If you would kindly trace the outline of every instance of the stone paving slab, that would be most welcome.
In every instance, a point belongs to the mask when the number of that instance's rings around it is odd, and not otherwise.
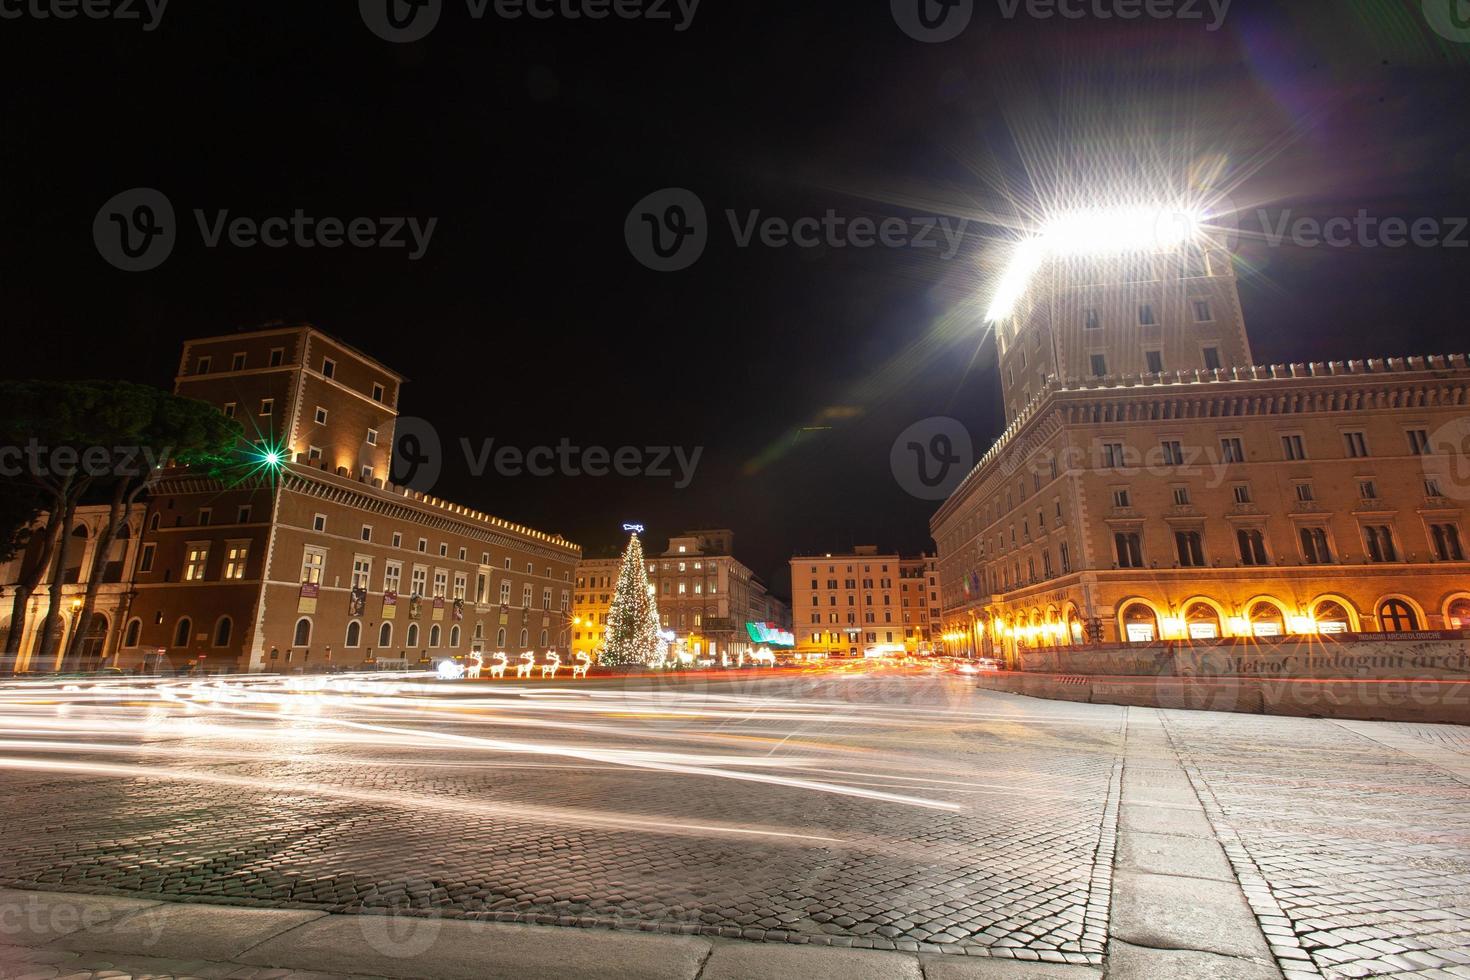
[[[99,895],[73,894],[54,894],[46,892],[0,889],[0,944],[15,946],[45,945],[58,938],[84,929],[93,928],[126,915],[159,906],[159,901]]]
[[[889,952],[814,948],[807,946],[774,947],[762,945],[724,944],[714,949],[698,980],[747,980],[752,977],[763,976],[802,978],[802,980],[921,980],[921,968],[917,956]]]
[[[1103,972],[1100,968],[969,956],[928,956],[920,956],[924,980],[1101,980]]]
[[[1108,980],[1280,980],[1282,973],[1272,964],[1193,950],[1154,949],[1113,940],[1109,947]]]
[[[572,932],[545,928],[420,918],[360,915],[333,915],[311,922],[265,942],[238,957],[239,962],[269,968],[380,975],[387,977],[432,977],[441,980],[689,980],[697,976],[713,945],[706,939],[612,931]]]
[[[1224,852],[1214,840],[1172,835],[1132,832],[1125,831],[1119,840],[1118,863],[1120,868],[1139,872],[1201,878],[1234,883],[1235,877]]]
[[[322,917],[325,913],[317,911],[250,909],[174,904],[165,904],[130,913],[93,927],[66,935],[53,944],[56,948],[103,953],[144,952],[151,956],[176,959],[233,960],[246,951],[278,935]]]

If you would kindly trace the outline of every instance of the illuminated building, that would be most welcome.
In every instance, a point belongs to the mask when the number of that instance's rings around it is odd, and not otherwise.
[[[671,539],[665,553],[648,559],[648,576],[654,586],[662,625],[696,657],[717,659],[726,655],[734,659],[754,651],[745,623],[770,623],[790,629],[789,606],[769,593],[765,585],[754,572],[733,556],[733,531],[722,529],[689,531]],[[620,567],[621,558],[585,559],[578,566],[574,605],[572,647],[577,652],[594,653],[603,642],[612,593]]]
[[[310,326],[282,326],[185,342],[175,392],[208,402],[240,421],[261,452],[257,467],[238,481],[219,482],[183,470],[168,473],[149,498],[133,585],[136,596],[122,637],[120,662],[124,667],[160,651],[176,667],[188,664],[252,671],[363,665],[410,666],[481,651],[568,650],[571,577],[581,549],[565,540],[388,482],[402,376],[360,351]]]
[[[1253,366],[1230,256],[1211,231],[1194,224],[1185,235],[1101,237],[1090,246],[1062,233],[1068,247],[1020,249],[992,308],[1007,429],[930,521],[939,556],[944,634],[971,655],[1000,655],[1028,646],[1306,633],[1470,628],[1470,590],[1464,533],[1465,465],[1459,427],[1470,408],[1470,371],[1464,355],[1266,366]]]
[[[903,557],[895,552],[880,554],[876,546],[862,545],[845,554],[798,555],[791,559],[793,628],[797,641],[797,652],[802,655],[821,654],[831,657],[860,657],[870,651],[884,653],[931,653],[938,638],[932,633],[931,614],[938,609],[937,562],[933,556]]]

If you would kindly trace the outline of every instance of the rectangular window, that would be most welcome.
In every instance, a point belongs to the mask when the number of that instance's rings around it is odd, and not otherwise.
[[[1218,348],[1214,347],[1205,347],[1203,351],[1204,365],[1207,370],[1218,370],[1222,368],[1222,363]]]
[[[1086,309],[1084,316],[1084,321],[1085,329],[1092,329],[1090,330],[1100,329],[1101,325],[1099,312],[1095,309]]]
[[[332,359],[323,357],[321,372],[325,378],[332,379],[335,377],[335,363]]]
[[[202,526],[207,526],[211,523],[212,515],[212,508],[206,507],[201,507],[198,513],[197,525]]]
[[[309,446],[307,455],[309,461],[320,461],[323,456],[323,452],[321,448],[316,446]]]
[[[442,598],[447,597],[448,591],[448,572],[444,569],[435,569],[434,574],[434,580],[433,595]]]
[[[1365,433],[1360,431],[1343,432],[1346,453],[1349,458],[1365,458],[1369,456]]]
[[[237,524],[244,524],[250,523],[252,514],[252,509],[251,505],[239,505],[237,512]]]
[[[1213,320],[1210,304],[1207,300],[1195,300],[1193,304],[1195,318],[1196,322],[1209,322]]]
[[[467,596],[467,577],[466,573],[456,571],[454,579],[452,597],[458,600],[464,600]]]
[[[269,356],[269,367],[277,367],[282,365],[284,361],[284,348],[271,348]]]
[[[325,532],[327,524],[327,517],[323,514],[315,514],[313,520],[313,530],[316,532]]]
[[[1173,498],[1175,506],[1188,506],[1191,502],[1189,489],[1186,487],[1177,487],[1173,489]]]
[[[1131,495],[1129,490],[1124,488],[1118,488],[1113,491],[1113,503],[1116,508],[1127,508],[1131,507]]]
[[[1269,564],[1266,553],[1263,530],[1255,529],[1239,529],[1237,534],[1241,563],[1247,566],[1263,566]]]
[[[1141,553],[1141,535],[1135,532],[1123,533],[1115,533],[1115,545],[1118,567],[1131,569],[1142,568],[1143,564]]]
[[[508,606],[511,601],[511,582],[507,580],[500,583],[499,596],[499,604],[502,606]]]
[[[373,529],[371,525],[363,524],[361,530],[361,540],[365,542],[372,542]]]
[[[1094,377],[1103,377],[1107,375],[1106,357],[1102,354],[1092,354],[1090,357],[1091,372]]]
[[[1144,304],[1139,307],[1139,321],[1140,325],[1150,326],[1157,325],[1154,308],[1151,304]]]
[[[1360,498],[1364,500],[1374,500],[1378,499],[1375,481],[1369,480],[1359,480]]]
[[[323,581],[326,553],[324,549],[312,546],[304,547],[300,581],[304,584],[311,584],[320,585]]]
[[[1426,478],[1424,484],[1426,496],[1430,498],[1439,498],[1443,497],[1443,492],[1437,478]]]
[[[198,358],[196,374],[207,374],[210,370],[212,361],[211,357],[206,355]]]
[[[184,581],[199,581],[204,578],[209,549],[209,545],[205,543],[189,544],[186,550],[186,559]]]
[[[1412,429],[1407,431],[1411,455],[1420,456],[1429,455],[1433,452],[1429,439],[1427,431],[1422,429]]]
[[[424,596],[427,590],[428,572],[427,566],[419,565],[414,565],[411,571],[411,594],[420,596]]]
[[[366,434],[366,440],[367,444],[375,446],[378,444],[378,430],[369,428]]]
[[[316,425],[326,425],[328,418],[328,412],[326,408],[317,405],[314,414],[314,420]]]
[[[232,419],[236,418],[237,410],[237,402],[228,402],[223,405],[222,412],[228,418]]]
[[[373,383],[371,391],[371,396],[373,400],[382,403],[385,399],[385,389],[383,385],[379,383]]]
[[[1301,461],[1307,458],[1304,446],[1303,436],[1299,434],[1281,436],[1284,458],[1289,461]]]
[[[268,416],[273,413],[274,401],[272,398],[266,398],[261,400],[258,414],[261,416]]]
[[[527,609],[531,608],[533,601],[533,586],[528,583],[524,583],[522,591],[522,597],[521,607]]]
[[[152,543],[143,545],[141,554],[139,567],[141,572],[151,572],[153,568],[156,549],[156,545]]]
[[[1364,536],[1368,560],[1374,563],[1382,563],[1393,562],[1397,560],[1397,555],[1391,528],[1385,525],[1369,525],[1364,527]]]
[[[246,363],[246,352],[237,352],[232,355],[231,371],[238,371],[244,370]]]
[[[1059,552],[1061,571],[1065,574],[1071,572],[1070,552],[1068,542],[1061,542],[1059,546]]]
[[[402,562],[398,561],[387,561],[385,567],[383,587],[385,592],[398,592],[401,585]]]
[[[1455,524],[1435,524],[1430,527],[1435,556],[1441,561],[1464,561],[1464,556],[1458,528]]]
[[[351,583],[352,588],[365,590],[369,589],[371,566],[371,557],[359,555],[354,557],[353,569]]]
[[[226,562],[224,572],[224,580],[236,580],[243,579],[245,575],[246,564],[248,557],[248,543],[232,543],[227,546],[226,553]]]
[[[1164,369],[1161,351],[1153,350],[1145,352],[1147,372],[1151,374],[1159,374],[1163,373]]]
[[[1315,499],[1313,484],[1308,483],[1299,483],[1295,485],[1295,492],[1297,501],[1305,503],[1314,501]]]
[[[1120,443],[1104,443],[1103,450],[1104,466],[1108,468],[1122,468],[1126,466],[1125,459],[1124,446]]]
[[[543,588],[542,597],[542,610],[550,610],[552,607],[552,588]]]
[[[1174,440],[1167,440],[1162,442],[1161,446],[1163,453],[1163,461],[1165,465],[1183,465],[1184,459],[1181,442]]]
[[[1236,437],[1228,437],[1221,439],[1222,456],[1226,463],[1240,463],[1245,461],[1242,438]]]
[[[1325,529],[1320,527],[1310,527],[1300,529],[1300,534],[1303,556],[1306,564],[1329,564],[1333,561]]]
[[[426,538],[418,538],[417,549],[419,553],[427,553],[428,542]]]
[[[1202,536],[1200,531],[1180,531],[1175,533],[1179,565],[1183,567],[1203,567],[1205,563],[1202,547]]]

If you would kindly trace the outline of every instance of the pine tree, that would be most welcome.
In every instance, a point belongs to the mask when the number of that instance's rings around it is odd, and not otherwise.
[[[625,551],[609,611],[605,644],[598,656],[599,664],[610,666],[647,664],[655,660],[660,643],[658,615],[646,569],[640,541],[635,531],[631,536]]]

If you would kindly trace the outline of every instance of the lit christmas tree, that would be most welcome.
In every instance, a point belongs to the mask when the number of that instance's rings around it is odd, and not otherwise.
[[[609,610],[605,644],[599,653],[598,663],[607,666],[640,665],[657,661],[662,643],[655,598],[649,581],[638,534],[639,527],[625,526],[631,533],[625,552]]]

